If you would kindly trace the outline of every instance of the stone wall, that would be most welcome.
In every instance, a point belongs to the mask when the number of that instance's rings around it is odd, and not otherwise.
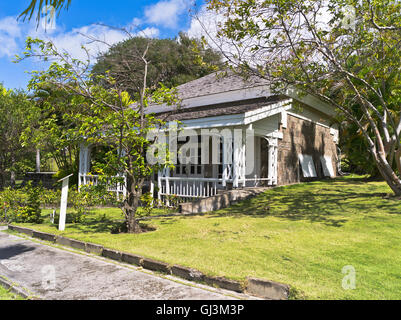
[[[29,172],[25,174],[23,181],[23,185],[26,185],[30,180],[35,187],[41,183],[44,188],[47,189],[55,189],[57,186],[57,179],[53,177],[56,172],[41,173]]]
[[[278,185],[283,185],[306,181],[302,176],[302,170],[299,163],[298,154],[312,155],[318,179],[324,178],[320,157],[324,155],[331,157],[334,171],[337,175],[336,165],[337,161],[337,149],[329,128],[320,125],[313,122],[301,119],[292,115],[288,114],[287,119],[287,128],[281,128],[283,135],[283,139],[278,142]]]

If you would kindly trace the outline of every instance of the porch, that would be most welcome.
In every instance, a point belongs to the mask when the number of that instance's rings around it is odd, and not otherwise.
[[[224,115],[195,119],[182,120],[179,127],[185,130],[177,130],[177,124],[176,120],[168,122],[163,132],[170,153],[175,154],[174,169],[166,168],[154,174],[147,183],[146,190],[162,203],[169,205],[171,201],[186,202],[212,197],[226,190],[276,186],[278,179],[278,140],[282,138],[281,125],[285,128],[287,115],[286,110],[290,110],[292,99],[271,103],[259,109],[238,114]],[[80,186],[90,183],[97,184],[97,176],[90,175],[91,161],[91,147],[82,143],[80,153],[79,182]],[[121,195],[126,196],[125,183],[110,186],[109,190]]]
[[[199,147],[197,157],[199,161],[194,161],[188,164],[181,164],[179,160],[173,169],[165,169],[159,172],[154,178],[152,182],[155,186],[154,190],[159,190],[153,195],[163,202],[169,204],[169,201],[190,202],[199,199],[213,197],[227,190],[274,186],[277,184],[277,157],[278,153],[277,138],[252,136],[251,139],[229,139],[220,138],[219,145],[220,148],[210,148],[208,153],[204,147]],[[205,154],[211,161],[214,156],[212,149],[218,150],[218,162],[205,163]],[[245,129],[241,132],[245,133]]]
[[[162,203],[172,205],[171,201],[184,202],[189,202],[199,199],[213,197],[226,190],[272,186],[277,185],[277,138],[255,136],[247,139],[243,137],[236,139],[218,137],[218,147],[213,148],[211,144],[207,153],[200,142],[197,147],[198,151],[195,157],[197,161],[193,161],[183,165],[178,158],[173,170],[166,168],[156,173],[146,183],[144,191],[149,192]],[[99,176],[91,174],[91,158],[94,151],[91,146],[82,144],[80,150],[79,181],[79,189],[84,185],[97,185],[99,181]],[[108,191],[116,193],[117,198],[126,197],[126,177],[122,183],[109,183]],[[205,156],[211,159],[216,158],[218,162],[205,163]],[[214,149],[218,152],[217,158],[213,153]],[[122,178],[120,174],[110,178]],[[189,157],[194,160],[194,156]]]

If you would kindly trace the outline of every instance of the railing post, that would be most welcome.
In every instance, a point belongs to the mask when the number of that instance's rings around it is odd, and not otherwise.
[[[161,200],[162,186],[161,171],[159,171],[158,176],[158,197],[159,203],[160,205],[162,198]]]
[[[169,200],[170,190],[169,177],[167,176],[165,177],[166,181],[166,206],[169,206]]]

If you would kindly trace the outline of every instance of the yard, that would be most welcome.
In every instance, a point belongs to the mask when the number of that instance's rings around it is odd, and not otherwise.
[[[154,218],[149,222],[157,231],[136,235],[111,233],[115,221],[122,219],[121,211],[117,209],[96,209],[87,218],[84,224],[67,224],[65,232],[59,232],[55,226],[49,223],[48,210],[42,211],[47,217],[43,225],[22,224],[38,230],[67,236],[73,238],[100,244],[106,247],[134,253],[174,264],[180,264],[198,269],[209,275],[224,276],[243,281],[248,275],[290,284],[293,289],[292,298],[299,299],[399,299],[401,295],[401,204],[400,200],[388,197],[390,190],[384,182],[368,181],[363,177],[348,177],[276,188],[226,209],[200,216]],[[356,290],[346,290],[342,288],[343,266],[353,266],[356,271]]]

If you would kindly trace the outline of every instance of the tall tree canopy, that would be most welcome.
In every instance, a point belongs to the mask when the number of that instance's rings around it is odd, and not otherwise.
[[[63,178],[66,174],[75,173],[73,183],[77,183],[78,159],[79,149],[76,141],[70,131],[76,129],[76,124],[67,117],[65,115],[69,112],[80,110],[73,104],[73,96],[51,84],[44,83],[35,87],[32,93],[32,105],[26,116],[30,124],[25,128],[21,135],[21,140],[26,145],[30,145],[41,151],[41,162],[45,162],[50,159],[54,160],[59,170],[59,173]]]
[[[279,92],[294,88],[299,92],[311,94],[336,107],[341,115],[356,126],[366,145],[378,170],[395,194],[401,195],[401,142],[400,138],[401,130],[401,3],[395,0],[243,0],[208,0],[208,8],[225,15],[226,19],[219,27],[218,38],[227,40],[233,50],[224,53],[233,65],[240,66],[245,73],[253,73],[270,80],[273,89]]]
[[[27,126],[29,126],[28,115],[31,111],[32,103],[24,92],[19,91],[7,90],[0,84],[0,190],[5,186],[6,180],[10,179],[12,186],[15,182],[15,173],[34,169],[34,148],[29,145],[24,145],[20,139],[21,135]]]
[[[111,176],[118,174],[113,183],[118,181],[124,184],[128,195],[123,200],[122,208],[125,215],[127,232],[141,232],[141,228],[137,219],[137,212],[142,194],[142,189],[147,179],[155,172],[169,165],[168,156],[164,155],[166,161],[155,164],[147,161],[146,154],[147,148],[155,142],[147,137],[166,123],[145,112],[148,105],[155,101],[169,105],[174,105],[178,103],[174,90],[168,89],[161,84],[157,90],[148,90],[146,78],[150,63],[147,58],[150,48],[150,44],[145,46],[144,51],[130,57],[136,61],[141,61],[143,72],[142,84],[137,81],[135,74],[126,74],[128,83],[137,83],[138,86],[131,96],[124,88],[124,84],[118,81],[107,72],[103,75],[95,76],[90,72],[90,61],[80,61],[63,52],[58,51],[52,42],[45,42],[41,40],[28,38],[24,57],[18,57],[18,61],[28,58],[39,58],[47,61],[54,59],[47,71],[34,71],[28,87],[36,93],[44,91],[51,93],[51,99],[47,101],[49,107],[60,99],[57,111],[63,111],[62,118],[54,116],[54,121],[61,121],[69,127],[64,129],[63,134],[69,142],[82,142],[94,145],[108,146],[111,150],[105,154],[104,163],[96,163],[96,172],[99,176],[99,180],[110,180]],[[49,128],[58,128],[50,123]],[[135,78],[131,80],[127,77]]]
[[[147,57],[149,62],[147,71],[147,86],[150,90],[154,90],[161,81],[166,87],[171,88],[206,75],[214,71],[216,67],[221,66],[222,62],[221,54],[213,49],[204,49],[200,41],[195,39],[191,39],[182,32],[177,39],[150,39],[142,37],[134,37],[112,46],[108,52],[99,57],[92,71],[96,75],[104,75],[107,71],[130,93],[136,92],[143,84],[144,75],[145,71],[143,67],[142,54],[148,46]]]

